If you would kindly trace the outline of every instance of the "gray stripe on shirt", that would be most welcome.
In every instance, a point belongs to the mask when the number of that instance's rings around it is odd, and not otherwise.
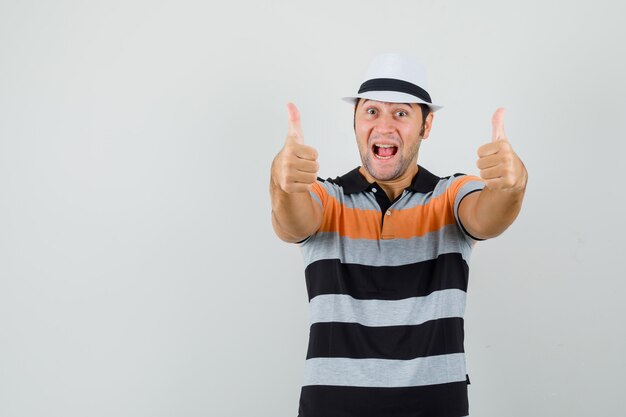
[[[367,387],[405,387],[430,385],[466,381],[466,370],[464,353],[451,354],[417,358],[409,360],[374,359],[328,358],[310,358],[305,361],[304,380],[304,385],[325,385]]]
[[[374,327],[412,325],[418,325],[432,320],[455,317],[463,318],[466,302],[466,293],[458,289],[450,289],[432,292],[429,296],[407,298],[400,300],[360,300],[344,294],[325,294],[314,297],[310,302],[310,312],[311,324],[322,322],[333,322],[356,323],[366,326]]]
[[[323,232],[313,235],[306,241],[301,246],[305,267],[316,261],[324,259],[338,259],[343,263],[348,263],[372,266],[399,266],[436,259],[439,255],[449,253],[461,253],[463,259],[469,263],[472,247],[470,241],[463,238],[463,233],[456,224],[449,224],[436,231],[407,239],[374,240],[370,239],[354,239],[347,237],[342,237],[336,232]]]

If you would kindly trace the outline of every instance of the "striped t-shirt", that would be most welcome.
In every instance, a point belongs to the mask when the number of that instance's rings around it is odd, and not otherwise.
[[[315,183],[311,195],[323,208],[323,219],[319,230],[301,244],[310,309],[311,324],[304,379],[299,405],[299,417],[390,416],[456,417],[468,415],[467,378],[465,365],[463,319],[468,281],[468,261],[475,240],[465,232],[458,216],[459,203],[467,195],[485,187],[480,178],[459,174],[441,179],[420,166],[411,184],[395,201],[390,202],[382,189],[375,183],[369,184],[357,169],[341,177]]]

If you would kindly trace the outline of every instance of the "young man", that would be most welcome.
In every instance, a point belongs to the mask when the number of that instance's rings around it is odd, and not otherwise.
[[[312,322],[299,410],[299,417],[368,416],[421,416],[459,417],[468,415],[467,385],[469,381],[465,369],[463,317],[468,280],[468,262],[474,242],[500,235],[514,220],[520,211],[528,174],[503,133],[503,108],[494,113],[492,141],[478,149],[479,177],[458,174],[441,179],[417,164],[420,142],[429,136],[435,111],[442,107],[432,103],[422,66],[409,57],[387,53],[373,60],[357,95],[344,99],[355,105],[354,127],[362,166],[334,180],[318,180],[317,151],[304,144],[297,107],[288,103],[289,131],[284,147],[273,161],[271,173],[272,223],[277,236],[288,242],[301,243]]]

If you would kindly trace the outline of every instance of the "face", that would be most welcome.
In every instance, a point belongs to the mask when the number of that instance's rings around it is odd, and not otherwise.
[[[357,143],[364,169],[377,181],[391,181],[401,179],[405,176],[414,174],[409,168],[416,165],[419,147],[422,139],[427,138],[431,127],[432,113],[427,117],[426,121],[423,125],[421,109],[418,104],[390,103],[371,100],[360,100],[355,110],[355,130]]]

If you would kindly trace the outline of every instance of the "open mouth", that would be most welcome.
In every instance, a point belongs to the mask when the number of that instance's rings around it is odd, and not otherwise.
[[[394,145],[384,144],[374,144],[372,148],[374,155],[379,159],[389,159],[393,157],[397,153],[398,147]]]

